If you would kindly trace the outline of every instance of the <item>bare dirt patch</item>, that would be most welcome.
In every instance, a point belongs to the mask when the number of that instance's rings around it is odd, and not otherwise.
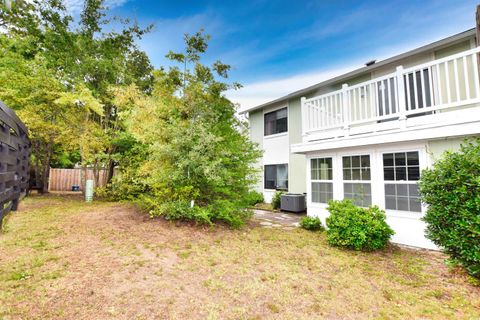
[[[373,318],[474,319],[480,312],[480,293],[478,288],[470,284],[464,273],[446,268],[442,254],[394,248],[377,253],[359,253],[328,247],[322,233],[313,233],[298,229],[288,231],[249,227],[242,230],[230,230],[223,227],[209,228],[173,223],[159,219],[152,220],[129,204],[105,203],[84,204],[78,197],[45,196],[26,199],[19,211],[10,217],[5,233],[0,234],[0,319],[40,318],[45,319],[203,319],[363,319]]]

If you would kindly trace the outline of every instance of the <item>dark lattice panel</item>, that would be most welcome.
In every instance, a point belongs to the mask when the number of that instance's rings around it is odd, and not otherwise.
[[[28,186],[29,174],[28,162],[29,162],[30,143],[26,126],[22,123],[13,110],[7,107],[0,101],[0,226],[4,217],[9,211],[17,209],[19,200],[26,194]]]

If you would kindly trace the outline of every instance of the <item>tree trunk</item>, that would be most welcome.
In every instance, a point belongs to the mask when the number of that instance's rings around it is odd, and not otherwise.
[[[34,169],[35,173],[35,187],[40,187],[42,182],[42,177],[40,169],[40,158],[39,147],[38,143],[32,143],[33,150],[32,150],[35,157]]]
[[[108,185],[111,181],[113,177],[114,173],[114,164],[115,166],[113,159],[109,159],[108,165],[107,166],[107,170],[106,185]]]
[[[49,174],[49,170],[50,168],[47,162],[43,167],[43,173],[42,180],[41,193],[48,193]]]

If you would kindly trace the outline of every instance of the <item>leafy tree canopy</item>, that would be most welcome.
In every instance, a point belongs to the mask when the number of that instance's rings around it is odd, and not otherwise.
[[[126,129],[117,116],[117,107],[112,101],[114,88],[134,84],[145,93],[150,92],[153,81],[152,73],[153,69],[146,54],[137,48],[136,41],[149,31],[151,27],[141,29],[136,22],[122,21],[120,31],[108,30],[109,20],[102,0],[86,0],[78,25],[66,11],[63,1],[57,0],[18,2],[10,8],[0,6],[0,26],[8,32],[0,35],[2,55],[0,59],[0,80],[3,84],[0,92],[0,96],[10,107],[19,110],[19,114],[31,130],[36,184],[47,190],[48,172],[51,159],[56,157],[55,151],[68,152],[79,151],[81,164],[85,167],[92,166],[96,169],[106,166],[113,170],[115,147],[114,140]]]
[[[183,53],[168,52],[167,57],[182,64],[182,68],[174,67],[167,70],[157,70],[154,74],[154,82],[152,94],[148,96],[132,87],[116,92],[116,100],[128,114],[127,126],[129,131],[137,140],[146,145],[148,156],[136,167],[138,176],[143,176],[144,188],[137,189],[149,191],[138,195],[153,215],[164,215],[173,219],[192,219],[207,223],[217,220],[221,220],[236,226],[242,223],[247,214],[243,209],[246,205],[249,189],[255,179],[255,172],[252,168],[252,163],[261,155],[254,144],[247,139],[246,125],[235,116],[236,109],[234,104],[223,96],[224,91],[239,85],[223,82],[228,76],[229,66],[218,61],[211,66],[201,64],[201,56],[206,50],[209,37],[201,31],[193,35],[185,35],[185,49]],[[118,184],[112,188],[122,188],[122,183],[130,186],[135,182],[123,180],[119,177]]]

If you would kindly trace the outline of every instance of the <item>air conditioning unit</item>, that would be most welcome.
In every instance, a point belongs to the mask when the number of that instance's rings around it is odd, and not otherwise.
[[[306,210],[306,206],[305,195],[303,194],[285,194],[281,196],[281,202],[280,209],[284,211],[297,212],[303,212]]]

